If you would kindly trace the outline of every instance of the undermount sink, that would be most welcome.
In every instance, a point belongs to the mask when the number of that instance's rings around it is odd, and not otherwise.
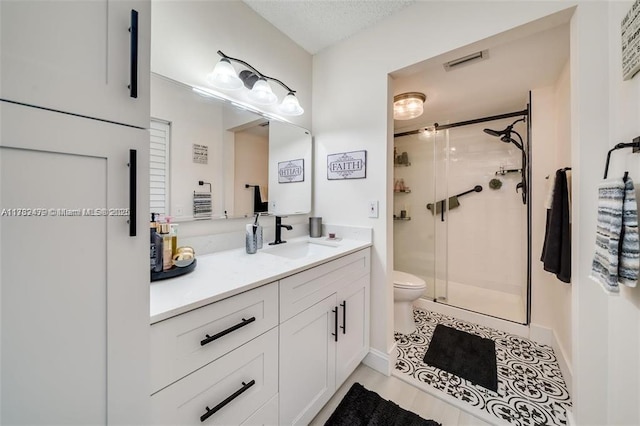
[[[277,245],[273,245],[265,246],[261,252],[272,255],[283,257],[289,259],[300,259],[320,255],[331,254],[338,245],[328,241],[319,241],[317,242],[308,240],[310,241],[303,241],[289,242]]]

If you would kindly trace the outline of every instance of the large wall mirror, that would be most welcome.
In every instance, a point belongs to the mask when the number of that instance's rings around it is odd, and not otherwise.
[[[199,219],[218,219],[253,216],[255,212],[283,215],[309,213],[311,209],[311,167],[312,139],[309,131],[289,123],[269,119],[235,105],[231,102],[197,93],[189,86],[153,73],[151,77],[151,157],[150,170],[151,211],[170,216],[177,222]]]

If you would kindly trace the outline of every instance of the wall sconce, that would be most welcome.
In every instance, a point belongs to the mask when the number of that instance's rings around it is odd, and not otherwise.
[[[275,78],[264,75],[245,61],[227,56],[219,50],[217,53],[223,58],[216,65],[212,72],[208,76],[208,81],[214,86],[219,89],[230,90],[237,90],[245,87],[250,90],[247,94],[249,99],[257,104],[264,105],[271,105],[277,103],[277,97],[272,90],[268,80],[274,81],[286,89],[288,93],[278,107],[278,109],[283,115],[297,116],[302,115],[304,111],[295,95],[295,91],[290,88],[281,81]],[[238,76],[230,61],[236,62],[250,69],[241,71]]]
[[[426,95],[419,92],[407,92],[409,93],[404,93],[394,96],[394,120],[408,120],[422,115],[423,111],[423,105],[426,99]]]

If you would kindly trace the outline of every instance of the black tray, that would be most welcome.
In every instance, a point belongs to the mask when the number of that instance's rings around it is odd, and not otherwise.
[[[156,272],[151,271],[151,282],[176,277],[187,274],[191,272],[195,269],[198,260],[194,258],[194,262],[185,267],[180,267],[174,266],[170,269],[166,271]]]

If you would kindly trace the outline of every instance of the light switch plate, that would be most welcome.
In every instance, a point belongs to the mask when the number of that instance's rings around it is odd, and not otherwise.
[[[368,212],[368,217],[371,218],[378,218],[378,201],[369,201]]]

